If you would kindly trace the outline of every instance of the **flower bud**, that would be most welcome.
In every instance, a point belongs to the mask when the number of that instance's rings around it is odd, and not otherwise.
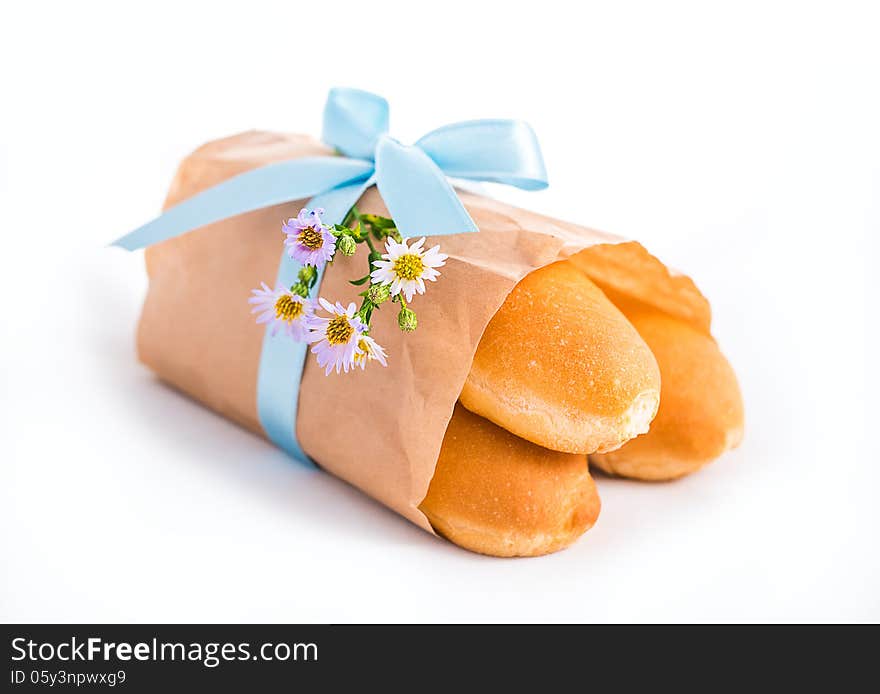
[[[344,234],[337,239],[337,248],[342,255],[347,256],[351,256],[355,254],[357,245],[354,239],[349,234]]]
[[[401,330],[405,332],[410,332],[416,330],[418,323],[416,313],[408,308],[402,308],[398,315],[398,324]]]
[[[390,297],[390,289],[388,285],[374,284],[368,289],[367,296],[371,303],[377,306],[387,301]]]
[[[298,282],[291,287],[291,292],[295,294],[304,298],[307,298],[309,293],[309,288],[306,284],[302,282]]]
[[[303,283],[307,285],[315,276],[318,273],[315,267],[311,265],[304,265],[300,270],[298,274],[298,279]]]

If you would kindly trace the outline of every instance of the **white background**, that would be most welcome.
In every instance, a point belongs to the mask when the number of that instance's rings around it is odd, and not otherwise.
[[[876,330],[880,173],[878,20],[866,3],[649,3],[327,2],[305,3],[112,3],[4,4],[0,27],[0,620],[260,621],[877,621],[880,617],[878,382],[866,363],[879,347]],[[551,178],[549,191],[530,194],[496,190],[506,200],[641,240],[668,263],[690,272],[714,304],[716,335],[739,373],[746,402],[747,432],[743,447],[690,478],[666,485],[599,479],[603,510],[597,526],[566,552],[534,560],[499,560],[473,555],[422,532],[338,480],[291,462],[272,447],[157,383],[134,358],[133,335],[146,284],[141,258],[104,245],[156,214],[179,159],[206,140],[254,127],[317,133],[326,89],[338,84],[382,92],[392,103],[392,133],[406,142],[445,122],[480,117],[519,117],[530,121],[540,136]]]

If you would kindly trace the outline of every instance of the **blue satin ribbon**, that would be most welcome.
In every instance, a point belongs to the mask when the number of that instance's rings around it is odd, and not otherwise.
[[[233,177],[174,206],[159,217],[115,241],[115,245],[132,251],[175,237],[199,227],[237,215],[286,202],[310,198],[307,208],[324,207],[324,222],[340,224],[364,191],[375,183],[397,227],[404,236],[434,236],[479,231],[446,177],[502,183],[526,190],[539,190],[547,187],[546,172],[536,136],[526,123],[514,120],[475,120],[448,125],[426,134],[413,145],[404,145],[387,135],[389,123],[389,103],[380,96],[356,89],[336,88],[330,91],[324,112],[323,139],[343,156],[309,157],[266,165]],[[297,459],[308,460],[294,436],[302,368],[309,346],[267,332],[264,337],[257,391],[259,417],[269,439]],[[280,264],[277,281],[287,287],[296,282],[300,266],[284,253]]]
[[[309,461],[298,442],[295,429],[301,379],[309,345],[302,342],[295,342],[281,330],[273,336],[268,329],[264,334],[257,384],[257,402],[259,419],[269,439],[276,445],[298,460]],[[326,211],[321,219],[327,223],[341,223],[349,211],[357,202],[370,183],[369,181],[335,189],[312,199],[308,204],[309,209],[322,208]],[[290,257],[285,250],[281,256],[276,285],[291,286],[298,281],[297,276],[302,265]],[[315,287],[319,287],[324,273],[324,268],[319,268]]]

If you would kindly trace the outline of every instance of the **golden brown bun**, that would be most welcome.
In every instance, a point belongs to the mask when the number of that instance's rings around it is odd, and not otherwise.
[[[590,456],[591,462],[602,470],[613,474],[647,480],[664,480],[676,478],[696,470],[740,443],[743,432],[743,405],[736,377],[730,365],[711,336],[689,324],[646,306],[628,301],[622,297],[613,297],[653,351],[660,368],[662,383],[660,407],[648,433],[633,440],[615,452]]]
[[[633,437],[646,431],[659,406],[660,374],[652,352],[623,315],[584,274],[568,263],[555,263],[532,273],[519,282],[490,322],[480,342],[460,399],[465,407],[525,439],[554,450],[581,454],[614,450]]]
[[[466,549],[494,556],[536,556],[556,551],[568,546],[595,523],[600,509],[600,501],[584,456],[550,451],[523,440],[456,405],[443,442],[437,466],[427,494],[420,507],[438,533]]]
[[[690,278],[672,271],[637,242],[630,241],[612,244],[596,244],[570,257],[569,261],[584,273],[620,308],[614,295],[622,295],[634,300],[638,300],[663,312],[681,319],[708,333],[711,320],[711,308],[707,299],[703,296]]]

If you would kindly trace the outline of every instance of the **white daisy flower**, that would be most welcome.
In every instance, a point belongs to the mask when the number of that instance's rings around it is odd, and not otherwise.
[[[326,376],[335,369],[336,373],[343,371],[347,373],[354,366],[356,354],[359,350],[359,344],[363,332],[368,328],[356,315],[356,303],[350,303],[346,308],[340,303],[333,304],[320,297],[319,303],[332,316],[328,318],[316,316],[311,320],[311,333],[310,342],[316,343],[310,351],[316,355],[319,366],[325,369]]]
[[[259,289],[252,290],[253,295],[248,301],[253,307],[251,312],[258,315],[257,324],[269,324],[271,335],[275,334],[280,330],[297,341],[307,341],[309,337],[309,327],[314,311],[314,300],[304,298],[294,293],[285,287],[280,285],[273,291],[264,281]]]
[[[358,350],[355,354],[353,361],[354,366],[359,366],[364,371],[368,361],[375,360],[379,362],[382,366],[387,366],[386,359],[387,355],[383,347],[368,335],[364,334],[359,338],[358,345]]]
[[[386,253],[382,255],[382,260],[372,261],[375,267],[370,276],[373,284],[390,285],[391,296],[403,293],[407,301],[411,301],[414,293],[425,294],[425,280],[435,281],[440,274],[435,268],[444,266],[448,256],[439,252],[439,244],[426,251],[422,249],[426,238],[423,237],[408,247],[406,239],[400,243],[389,237],[386,241]]]

